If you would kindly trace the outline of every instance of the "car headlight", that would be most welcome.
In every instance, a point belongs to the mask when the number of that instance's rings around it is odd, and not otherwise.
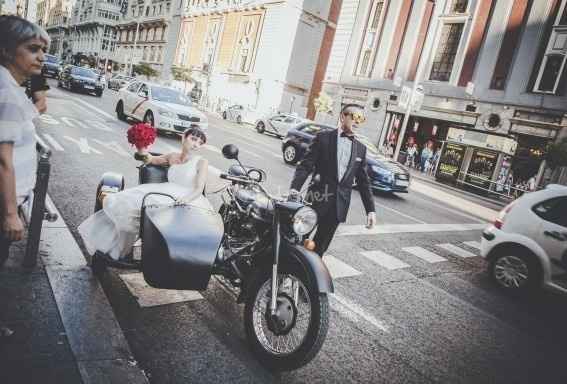
[[[312,208],[308,207],[303,207],[298,210],[294,215],[292,219],[293,225],[293,229],[295,233],[301,236],[305,235],[309,233],[313,230],[317,223],[317,214]]]
[[[158,111],[161,116],[163,116],[171,118],[175,118],[176,116],[175,114],[169,111],[165,110],[160,110]]]

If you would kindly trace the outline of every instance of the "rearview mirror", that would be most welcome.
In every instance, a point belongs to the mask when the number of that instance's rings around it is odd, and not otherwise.
[[[232,144],[228,144],[224,146],[223,145],[222,152],[223,156],[227,159],[232,159],[230,160],[238,159],[238,155],[239,151],[237,146]]]

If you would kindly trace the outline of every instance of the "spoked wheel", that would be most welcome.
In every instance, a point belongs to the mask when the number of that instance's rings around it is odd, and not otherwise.
[[[516,292],[521,293],[535,290],[539,285],[541,281],[541,269],[534,256],[518,250],[514,252],[505,252],[491,259],[489,266],[490,275],[494,282],[504,289],[509,292]]]
[[[247,337],[253,351],[259,360],[265,365],[273,370],[284,371],[296,369],[308,363],[319,351],[326,337],[329,324],[329,311],[328,298],[326,294],[321,294],[313,287],[309,283],[303,273],[291,269],[278,274],[278,283],[279,287],[275,315],[271,316],[271,298],[272,284],[271,273],[267,272],[259,275],[251,285],[245,308],[245,315],[244,319]]]
[[[119,101],[116,107],[117,118],[122,121],[124,121],[126,120],[126,116],[124,112],[124,107],[122,101]]]
[[[283,151],[283,155],[284,161],[288,164],[293,164],[297,163],[297,151],[295,147],[291,144],[289,144],[284,147]]]

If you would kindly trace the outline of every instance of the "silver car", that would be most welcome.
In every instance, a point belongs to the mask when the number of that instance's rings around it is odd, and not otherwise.
[[[258,133],[266,133],[274,135],[280,138],[285,137],[288,131],[299,124],[308,120],[301,118],[296,115],[283,113],[278,113],[274,114],[271,114],[263,118],[256,121],[255,126]]]
[[[132,82],[135,78],[127,76],[120,74],[115,74],[108,82],[107,88],[111,89],[118,90],[123,87]]]

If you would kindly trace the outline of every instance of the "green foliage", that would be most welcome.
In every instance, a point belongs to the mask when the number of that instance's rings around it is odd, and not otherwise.
[[[175,66],[174,65],[171,69],[171,73],[174,79],[178,81],[189,82],[193,81],[192,80],[192,72],[190,68],[181,67]]]
[[[552,144],[548,147],[547,152],[547,159],[551,166],[555,168],[556,167],[560,167],[567,166],[567,138],[564,138],[560,141]]]
[[[150,79],[158,76],[159,72],[150,66],[150,65],[143,63],[136,65],[133,66],[133,72],[137,75],[145,76]]]
[[[333,101],[331,97],[327,94],[324,92],[320,92],[319,97],[314,100],[314,106],[317,112],[324,113],[332,113],[333,107]]]

